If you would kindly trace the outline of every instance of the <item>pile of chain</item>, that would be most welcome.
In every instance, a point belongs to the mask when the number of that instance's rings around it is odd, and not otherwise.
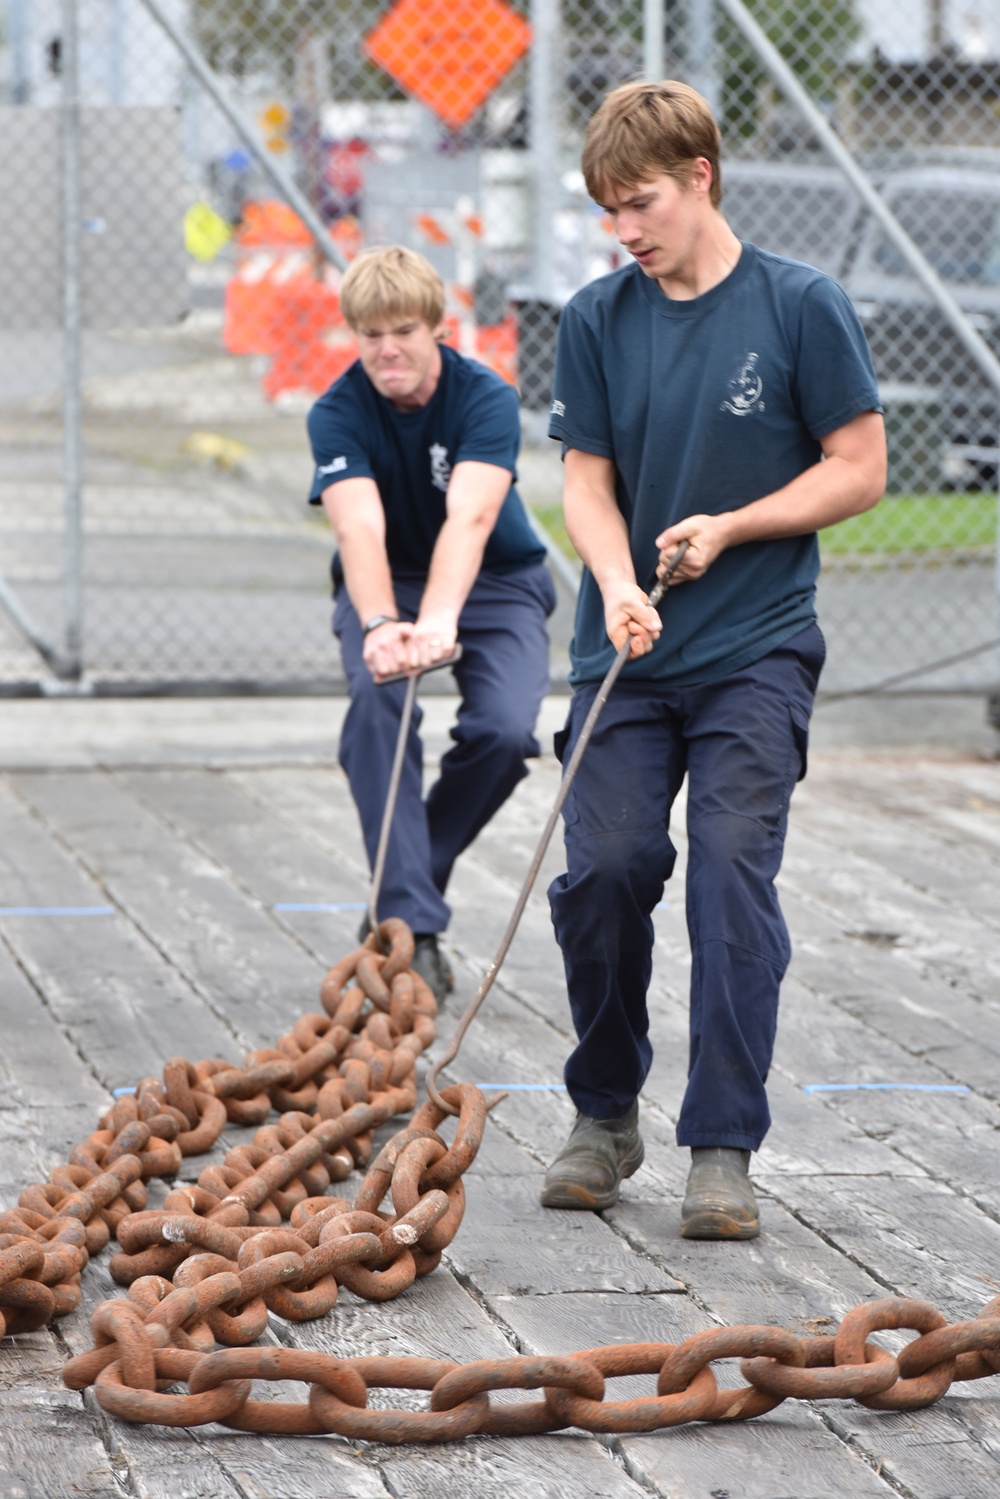
[[[107,1357],[99,1349],[91,1378],[114,1357],[115,1340],[103,1328],[150,1324],[145,1339],[160,1337],[188,1355],[222,1344],[248,1344],[262,1334],[269,1310],[296,1321],[324,1315],[335,1303],[339,1283],[375,1301],[397,1295],[436,1266],[464,1214],[462,1175],[478,1152],[488,1105],[472,1085],[457,1085],[440,1096],[460,1118],[451,1148],[436,1131],[446,1111],[428,1102],[380,1152],[352,1201],[323,1194],[371,1158],[373,1129],[416,1106],[415,1060],[435,1039],[436,999],[410,966],[414,940],[405,922],[390,920],[325,975],[320,992],[325,1013],[305,1014],[273,1048],[252,1053],[243,1069],[218,1059],[168,1062],[160,1079],[146,1077],[101,1117],[98,1130],[72,1150],[67,1163],[21,1193],[18,1207],[0,1214],[0,1335],[30,1332],[79,1306],[83,1267],[116,1236],[121,1249],[109,1260],[112,1277],[129,1290],[130,1302],[105,1302],[95,1315],[96,1340],[113,1348]],[[147,1180],[178,1175],[183,1157],[209,1150],[228,1123],[260,1126],[249,1145],[236,1146],[192,1184],[174,1187],[158,1211],[148,1211]],[[282,1111],[276,1123],[263,1124],[275,1108]],[[380,1210],[388,1191],[395,1211]]]
[[[472,1434],[529,1435],[572,1427],[599,1433],[641,1433],[697,1421],[743,1420],[772,1410],[789,1396],[815,1400],[854,1398],[870,1408],[895,1411],[928,1406],[956,1382],[1000,1373],[1000,1296],[973,1321],[952,1325],[928,1302],[889,1298],[852,1308],[833,1336],[801,1337],[786,1329],[750,1325],[707,1330],[677,1345],[650,1343],[604,1347],[564,1356],[516,1357],[465,1364],[413,1357],[338,1357],[308,1351],[257,1347],[198,1352],[179,1331],[188,1318],[206,1315],[218,1332],[221,1305],[250,1295],[249,1264],[239,1277],[222,1272],[171,1296],[146,1313],[137,1305],[107,1302],[93,1314],[96,1349],[69,1362],[63,1376],[72,1389],[96,1382],[96,1396],[103,1409],[127,1421],[185,1427],[217,1422],[238,1430],[272,1434],[334,1434],[395,1444],[453,1441]],[[369,1409],[370,1389],[430,1390],[429,1410]],[[606,1378],[656,1374],[656,1395],[624,1401],[605,1400]],[[253,1400],[252,1380],[305,1382],[309,1401]],[[725,1358],[739,1358],[746,1386],[720,1389],[709,1365]],[[920,1333],[896,1355],[866,1339],[876,1330],[903,1328]],[[491,1405],[491,1390],[543,1390],[542,1399]],[[274,1265],[261,1282],[274,1287],[281,1254],[253,1265],[255,1272]],[[346,1245],[357,1233],[328,1242],[323,1232],[320,1245]],[[179,1383],[187,1383],[187,1394],[166,1392]]]
[[[443,1442],[473,1434],[530,1435],[573,1427],[594,1432],[644,1432],[689,1422],[748,1419],[789,1399],[855,1399],[874,1409],[907,1410],[932,1404],[955,1382],[1000,1373],[1000,1296],[970,1322],[952,1324],[928,1303],[892,1298],[855,1307],[832,1336],[804,1337],[776,1327],[744,1326],[703,1331],[680,1344],[625,1344],[561,1356],[516,1357],[464,1365],[434,1359],[336,1356],[253,1344],[265,1333],[269,1311],[295,1322],[322,1316],[333,1308],[341,1285],[370,1300],[389,1300],[436,1267],[464,1214],[463,1174],[478,1153],[488,1102],[472,1084],[455,1085],[421,1107],[370,1163],[373,1129],[416,1105],[415,1060],[434,1038],[435,1000],[412,969],[413,936],[401,921],[380,927],[383,956],[374,937],[330,970],[321,987],[324,1014],[304,1015],[273,1050],[255,1052],[242,1069],[216,1059],[194,1064],[179,1058],[120,1098],[47,1181],[24,1189],[18,1208],[0,1214],[0,1333],[30,1332],[79,1305],[81,1271],[115,1234],[120,1245],[109,1271],[129,1296],[99,1304],[91,1318],[95,1347],[66,1363],[62,1378],[71,1389],[93,1387],[101,1407],[126,1421],[178,1426],[219,1422],[234,1429],[277,1434],[333,1434],[392,1443]],[[241,1145],[148,1211],[146,1181],[177,1175],[184,1156],[209,1150],[228,1122],[259,1126],[250,1145]],[[430,1391],[429,1410],[369,1409],[369,1391],[378,1388]],[[604,1398],[607,1378],[655,1374],[656,1394],[623,1402]],[[305,1382],[308,1400],[252,1400],[252,1380]],[[867,1339],[877,1330],[906,1328],[920,1334],[896,1355]],[[746,1385],[720,1389],[710,1364],[739,1357]],[[326,1196],[328,1188],[367,1164],[354,1199]],[[541,1399],[491,1404],[490,1391],[541,1390]],[[436,1130],[449,1110],[459,1117],[450,1147]]]

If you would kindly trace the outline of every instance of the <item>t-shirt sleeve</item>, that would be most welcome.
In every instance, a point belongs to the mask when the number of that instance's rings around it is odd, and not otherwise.
[[[571,303],[563,311],[559,324],[549,435],[569,447],[613,459],[614,453],[607,387],[597,338],[594,331]]]
[[[811,436],[818,440],[846,424],[865,411],[882,410],[872,358],[859,319],[846,293],[831,278],[823,277],[808,286],[802,299],[797,367],[797,399],[804,423]]]
[[[517,391],[497,378],[478,378],[468,396],[462,416],[458,445],[452,462],[472,461],[491,464],[507,470],[515,477],[520,438],[520,424]]]
[[[314,459],[314,469],[309,498],[310,504],[319,504],[324,490],[340,480],[358,477],[375,478],[366,443],[366,426],[361,412],[347,389],[329,391],[312,407],[307,420],[307,428]]]

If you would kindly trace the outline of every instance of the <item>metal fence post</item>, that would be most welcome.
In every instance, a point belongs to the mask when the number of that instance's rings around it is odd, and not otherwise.
[[[997,735],[995,745],[997,755],[1000,756],[1000,473],[998,473],[996,565],[995,575],[996,587],[996,607],[997,645],[994,655],[994,666],[995,674],[994,687],[987,700],[987,719]]]
[[[64,525],[64,661],[61,675],[70,680],[79,680],[83,671],[83,520],[82,463],[82,366],[80,256],[81,198],[80,190],[81,116],[79,90],[78,0],[61,0],[61,130],[63,250],[63,323]]]
[[[648,81],[658,81],[663,79],[666,70],[665,59],[665,0],[643,0],[643,67],[645,76]]]
[[[7,13],[8,38],[11,55],[11,103],[24,105],[30,101],[31,93],[30,62],[30,19],[29,0],[11,0]]]
[[[534,294],[541,298],[551,298],[554,292],[552,220],[560,189],[560,134],[556,113],[556,101],[559,95],[556,66],[556,50],[559,21],[559,0],[532,0],[531,19],[533,37],[529,63],[530,136],[534,194],[532,271]]]
[[[715,55],[715,0],[690,0],[689,7],[687,44],[688,52],[688,76],[691,83],[708,101],[714,113],[718,113],[720,102],[720,89],[714,65]]]

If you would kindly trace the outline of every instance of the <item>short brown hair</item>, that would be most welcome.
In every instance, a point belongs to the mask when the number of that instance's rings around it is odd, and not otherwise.
[[[420,318],[436,331],[442,321],[445,308],[445,289],[440,275],[425,257],[403,246],[389,246],[369,249],[358,255],[344,276],[340,289],[341,310],[348,324],[355,330],[369,323],[390,320]]]
[[[660,82],[636,82],[620,86],[608,94],[587,126],[581,165],[589,194],[599,203],[612,185],[631,187],[664,173],[687,185],[695,158],[704,157],[712,167],[711,203],[718,208],[722,195],[720,167],[720,132],[708,103],[696,90],[679,81],[667,80]]]

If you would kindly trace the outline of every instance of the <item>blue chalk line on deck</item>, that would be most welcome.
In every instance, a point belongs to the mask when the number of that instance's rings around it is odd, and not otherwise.
[[[361,901],[353,902],[327,903],[275,903],[272,908],[276,912],[333,913],[347,911],[362,911],[367,909],[366,903]]]
[[[807,1093],[853,1091],[903,1091],[970,1094],[971,1088],[965,1085],[927,1084],[882,1082],[880,1083],[827,1083],[803,1085],[803,1092]]]
[[[105,916],[115,914],[115,908],[108,906],[62,907],[0,906],[0,917],[17,916],[44,917],[79,916]]]

